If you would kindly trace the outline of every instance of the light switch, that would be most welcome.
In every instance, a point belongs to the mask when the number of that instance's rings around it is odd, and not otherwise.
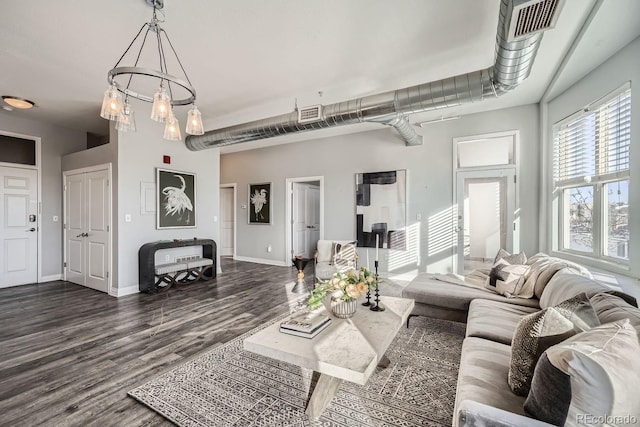
[[[217,222],[218,221],[218,217],[214,215],[213,220],[213,222]]]
[[[125,222],[131,222],[132,220],[131,214],[125,214]]]

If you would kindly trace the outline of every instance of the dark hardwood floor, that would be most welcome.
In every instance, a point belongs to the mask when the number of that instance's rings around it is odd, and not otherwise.
[[[302,295],[290,293],[297,271],[292,267],[278,267],[225,260],[221,263],[223,271],[216,279],[173,288],[155,295],[138,294],[117,298],[77,285],[62,281],[0,289],[0,426],[144,426],[171,425],[168,421],[128,396],[127,391],[170,368],[201,352],[226,342],[284,312]],[[313,277],[311,264],[306,270],[308,288],[312,285]]]

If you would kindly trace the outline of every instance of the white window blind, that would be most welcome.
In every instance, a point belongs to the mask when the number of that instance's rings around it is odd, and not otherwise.
[[[631,119],[631,88],[627,85],[615,94],[575,114],[564,121],[554,126],[554,177],[557,187],[587,181],[613,178],[628,175]]]

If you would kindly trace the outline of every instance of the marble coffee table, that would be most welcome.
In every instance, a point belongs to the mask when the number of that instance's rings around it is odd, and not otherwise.
[[[382,296],[379,304],[387,309],[383,312],[373,312],[367,307],[359,306],[354,316],[350,319],[340,319],[332,316],[332,324],[312,339],[281,333],[277,322],[245,339],[243,343],[245,350],[315,371],[320,376],[310,397],[306,412],[312,419],[318,419],[334,397],[342,381],[346,380],[363,386],[378,365],[385,366],[390,362],[384,354],[397,333],[405,323],[414,306],[414,299],[408,299]]]

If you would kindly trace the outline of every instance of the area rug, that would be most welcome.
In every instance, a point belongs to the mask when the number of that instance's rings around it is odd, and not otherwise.
[[[262,326],[202,354],[129,392],[131,396],[179,426],[341,426],[451,426],[461,348],[465,328],[463,324],[441,320],[416,317],[411,319],[410,327],[401,329],[386,354],[392,363],[386,368],[377,368],[364,387],[344,381],[337,394],[319,420],[312,420],[304,413],[313,371],[244,351],[242,344],[244,338],[268,325]]]

